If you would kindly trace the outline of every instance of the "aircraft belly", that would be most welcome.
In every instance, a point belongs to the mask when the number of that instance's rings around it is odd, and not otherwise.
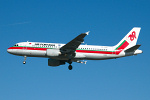
[[[83,54],[86,56],[85,59],[90,60],[97,60],[110,59],[118,58],[118,56],[114,54],[98,54],[88,53]]]
[[[41,49],[41,51],[37,50],[26,50],[25,52],[28,56],[39,57],[46,57],[46,51],[42,51]]]
[[[75,59],[83,59],[87,57],[83,54],[85,53],[76,53]]]

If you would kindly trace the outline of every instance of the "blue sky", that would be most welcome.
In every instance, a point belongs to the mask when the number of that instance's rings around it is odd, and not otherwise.
[[[0,100],[150,100],[150,79],[149,48],[150,12],[150,0],[130,0],[126,1],[120,0],[121,1],[109,0],[62,0],[23,0],[0,0],[0,40],[1,44],[0,55]],[[68,71],[68,64],[57,67],[52,67],[48,66],[48,58],[27,58],[26,66],[22,64],[24,58],[22,57],[11,55],[7,53],[7,48],[18,42],[32,41],[35,42],[45,42],[66,43],[79,34],[84,32],[91,31],[89,35],[85,39],[85,44],[104,45],[111,46],[116,44],[134,27],[141,27],[140,35],[137,43],[143,45],[139,48],[145,53],[135,56],[127,57],[114,60],[92,61],[88,61],[86,65],[83,64],[73,63],[73,71]]]

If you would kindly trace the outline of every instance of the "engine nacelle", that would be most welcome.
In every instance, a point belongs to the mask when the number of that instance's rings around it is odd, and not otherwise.
[[[64,61],[52,59],[48,59],[48,66],[55,66],[64,65],[66,63]]]
[[[47,49],[46,54],[47,56],[54,57],[59,56],[61,54],[60,50],[56,49]]]

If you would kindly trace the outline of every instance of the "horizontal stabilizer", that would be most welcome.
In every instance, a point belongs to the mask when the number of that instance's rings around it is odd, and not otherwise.
[[[136,45],[132,47],[124,51],[127,52],[133,52],[138,49],[141,45]]]

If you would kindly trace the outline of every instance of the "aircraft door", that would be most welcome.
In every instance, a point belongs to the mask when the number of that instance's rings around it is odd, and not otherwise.
[[[26,43],[24,43],[23,46],[23,50],[26,50],[27,48]]]

